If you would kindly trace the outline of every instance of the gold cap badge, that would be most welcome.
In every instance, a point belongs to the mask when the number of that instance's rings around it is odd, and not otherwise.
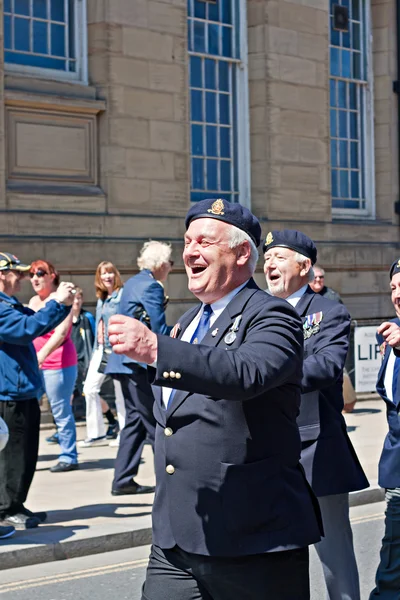
[[[7,265],[8,263],[9,262],[5,260],[1,260],[0,263],[0,267],[3,267]]]
[[[272,232],[269,232],[267,235],[265,243],[267,245],[271,244],[274,240]]]
[[[215,215],[224,215],[224,205],[222,199],[217,199],[212,205],[210,209],[209,208],[207,212],[211,213]]]

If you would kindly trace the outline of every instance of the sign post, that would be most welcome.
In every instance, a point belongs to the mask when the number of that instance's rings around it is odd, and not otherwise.
[[[356,392],[375,392],[377,377],[381,363],[381,359],[379,346],[376,341],[376,326],[367,326],[365,327],[356,327],[354,334],[354,348],[355,370],[355,388]]]

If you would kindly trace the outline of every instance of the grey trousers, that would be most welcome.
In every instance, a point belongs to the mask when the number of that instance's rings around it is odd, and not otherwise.
[[[370,596],[370,600],[378,599],[385,600],[398,600],[400,597],[400,488],[387,489],[385,495],[387,504],[386,509],[385,528],[385,532],[380,553],[380,563],[377,570],[376,577],[376,586]]]
[[[359,578],[353,545],[353,538],[349,516],[349,494],[330,495],[318,498],[321,510],[325,535],[320,542],[314,545],[321,562],[327,589],[327,599],[332,600],[360,600],[360,593]]]

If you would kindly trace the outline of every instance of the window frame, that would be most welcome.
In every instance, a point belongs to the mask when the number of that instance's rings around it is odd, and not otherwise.
[[[248,72],[248,44],[246,0],[231,0],[233,5],[237,1],[237,11],[239,19],[238,33],[239,59],[232,59],[227,61],[236,63],[236,107],[232,103],[235,114],[236,124],[235,136],[236,140],[236,159],[232,158],[233,168],[237,171],[238,185],[238,190],[236,201],[249,208],[251,207],[251,196],[250,189],[251,173],[250,140],[249,97]],[[192,159],[191,129],[192,121],[189,109],[190,163],[190,197],[193,191],[192,184],[192,169],[191,165]],[[188,57],[197,56],[214,59],[219,59],[216,55],[191,51],[188,44]],[[234,196],[233,189],[228,192],[220,191],[221,198],[228,194]],[[191,88],[189,80],[189,97]],[[193,205],[197,201],[191,201]]]
[[[362,145],[363,167],[364,171],[362,174],[365,193],[361,199],[365,201],[365,208],[343,208],[333,207],[332,188],[331,191],[331,203],[332,217],[336,219],[347,219],[354,220],[361,217],[364,220],[375,220],[376,212],[375,185],[375,164],[374,141],[373,66],[372,41],[372,19],[370,0],[360,0],[364,13],[364,26],[365,30],[362,39],[362,50],[365,60],[366,81],[363,87],[364,91],[362,100],[363,124],[360,142]],[[329,61],[329,82],[333,79],[337,81],[343,78],[332,77],[330,63]],[[329,148],[330,164],[330,174],[332,169],[332,158],[330,149]],[[329,32],[330,30],[330,9],[328,14],[329,22]],[[345,80],[351,82],[358,81],[350,78]],[[329,140],[332,140],[331,132],[329,127]],[[330,113],[331,107],[329,102],[329,111]],[[331,42],[328,47],[331,48]]]
[[[4,61],[5,74],[19,74],[34,78],[48,79],[60,81],[81,83],[88,86],[88,51],[87,28],[87,5],[86,0],[73,0],[74,4],[74,20],[73,24],[76,61],[76,72],[69,72],[56,69],[17,64]],[[3,53],[7,50],[3,48]]]

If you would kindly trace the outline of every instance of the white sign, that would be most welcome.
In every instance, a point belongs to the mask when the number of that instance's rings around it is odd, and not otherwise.
[[[356,327],[354,337],[355,378],[355,388],[356,392],[372,392],[376,390],[376,385],[377,377],[381,364],[381,358],[379,346],[376,341],[376,334],[377,326],[368,326],[364,327]]]

